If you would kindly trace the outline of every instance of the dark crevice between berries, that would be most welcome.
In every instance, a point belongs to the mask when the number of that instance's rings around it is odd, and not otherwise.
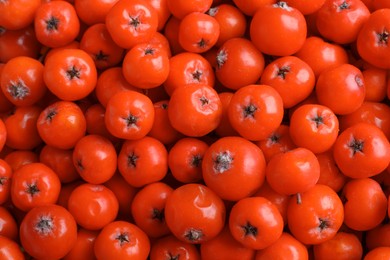
[[[253,104],[249,104],[249,105],[243,107],[243,112],[244,118],[248,118],[249,117],[254,118],[255,112],[257,111],[257,107]]]
[[[98,61],[107,61],[109,56],[110,55],[105,54],[102,50],[98,50],[100,51],[95,55],[95,59]]]
[[[39,57],[38,56],[38,61],[43,64],[44,64],[45,58],[46,60],[47,55],[51,49],[52,48],[44,48],[44,50],[42,50]]]
[[[248,222],[244,225],[240,227],[243,229],[245,237],[246,236],[251,236],[256,237],[258,233],[258,231],[257,227],[253,226],[250,222]]]
[[[47,235],[53,231],[54,227],[53,219],[49,216],[42,216],[39,220],[34,227],[34,230],[40,234],[43,235]]]
[[[198,82],[200,82],[203,74],[202,71],[198,70],[195,70],[192,74],[193,79],[197,81]]]
[[[223,173],[228,170],[232,167],[233,159],[229,151],[223,151],[225,152],[221,152],[216,155],[214,161],[214,170],[218,173]]]
[[[228,55],[226,51],[222,49],[223,50],[221,50],[217,53],[216,58],[217,67],[218,69],[222,68],[223,64],[224,65],[228,58]]]
[[[89,101],[84,100],[86,99],[80,99],[82,100],[77,100],[73,101],[75,104],[81,107],[85,107],[90,105]]]
[[[4,33],[5,35],[6,29],[4,27],[0,26],[0,35],[1,37]]]
[[[81,71],[74,66],[73,66],[66,71],[67,77],[71,80],[73,80],[75,78],[79,79],[81,76]]]
[[[32,197],[39,193],[40,191],[38,187],[37,183],[33,183],[31,184],[27,184],[26,190],[26,194],[27,193]]]
[[[187,230],[184,235],[184,238],[188,241],[192,243],[195,243],[201,240],[203,237],[204,236],[202,230],[192,228],[188,230]]]
[[[334,162],[333,161],[333,165],[338,171],[339,172],[341,173],[341,170],[339,166]]]
[[[130,154],[129,154],[127,158],[127,163],[129,167],[134,168],[137,166],[137,161],[139,157],[140,156],[135,155],[134,152]]]
[[[51,17],[47,20],[46,21],[46,29],[49,31],[57,31],[58,29],[59,24],[60,20],[58,18],[51,16],[53,17]]]
[[[342,191],[341,194],[339,196],[342,203],[345,204],[349,201],[348,200],[344,193]]]
[[[385,28],[382,32],[378,33],[377,34],[377,41],[379,45],[383,45],[387,46],[390,34]]]
[[[6,114],[7,116],[11,116],[15,114],[16,112],[16,107],[14,107],[10,109]]]
[[[364,143],[364,141],[356,139],[353,139],[348,145],[349,148],[351,149],[353,157],[356,153],[359,153],[357,152],[363,153]]]
[[[190,164],[191,166],[196,168],[200,167],[202,160],[202,156],[198,154],[196,155],[195,155],[191,158],[191,162]]]
[[[7,90],[10,95],[11,95],[13,99],[20,100],[22,100],[30,94],[30,90],[23,81],[20,80],[16,82],[11,82],[11,84],[9,85]]]
[[[321,231],[329,227],[330,225],[329,221],[325,219],[319,218],[319,226],[318,226]]]
[[[287,74],[290,72],[291,68],[288,66],[283,66],[279,68],[277,72],[277,77],[279,77],[283,79],[286,79]]]
[[[121,247],[125,244],[130,242],[129,238],[128,233],[124,232],[125,233],[121,233],[114,239],[118,240],[119,244]]]
[[[164,209],[158,210],[160,209],[153,208],[152,212],[152,216],[151,216],[153,220],[158,220],[159,222],[163,222],[163,221],[165,217],[164,213]]]

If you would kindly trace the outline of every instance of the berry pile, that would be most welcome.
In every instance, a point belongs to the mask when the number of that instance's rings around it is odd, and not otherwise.
[[[390,2],[385,0],[81,0],[0,0],[0,259],[126,259],[175,260],[348,259],[390,259]]]

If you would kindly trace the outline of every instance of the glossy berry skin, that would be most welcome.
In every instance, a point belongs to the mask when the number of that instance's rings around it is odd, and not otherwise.
[[[250,36],[252,41],[261,52],[269,55],[280,56],[285,56],[295,54],[303,45],[306,38],[306,27],[307,27],[305,19],[302,13],[293,7],[288,6],[286,2],[281,1],[274,4],[265,5],[257,9],[250,24]]]
[[[255,84],[253,85],[248,85],[237,90],[232,97],[229,104],[227,114],[232,127],[243,137],[252,141],[258,141],[266,139],[269,135],[279,127],[282,121],[284,112],[283,107],[283,101],[279,93],[273,88],[267,85],[259,85]]]
[[[231,201],[237,201],[253,194],[261,187],[265,179],[265,166],[266,164],[264,156],[260,148],[251,142],[241,137],[229,137],[220,138],[207,149],[203,157],[202,166],[203,179],[206,185],[212,189],[220,198]]]
[[[332,110],[325,106],[314,104],[306,104],[298,107],[293,113],[290,119],[290,125],[289,132],[292,140],[297,146],[306,148],[317,154],[328,151],[333,145],[339,133],[339,120]]]
[[[168,106],[168,117],[172,127],[182,134],[192,137],[200,137],[205,135],[217,128],[222,116],[222,105],[220,99],[216,90],[206,85],[200,84],[192,84],[177,88],[172,94]]]
[[[344,209],[342,201],[336,192],[326,185],[316,184],[316,185],[304,193],[291,197],[287,209],[287,218],[289,229],[292,235],[304,244],[319,244],[334,237],[343,223],[344,217]]]
[[[63,207],[56,205],[47,205],[45,206],[38,206],[29,211],[20,224],[20,234],[21,244],[29,255],[39,259],[58,259],[64,257],[72,248],[76,242],[77,238],[77,225],[72,215]]]
[[[233,206],[229,218],[229,228],[232,235],[236,240],[246,247],[258,250],[266,248],[278,240],[282,234],[284,225],[282,216],[275,205],[271,202],[263,197],[249,197],[238,201]]]
[[[346,176],[353,178],[358,178],[371,177],[377,175],[387,168],[390,160],[390,145],[388,140],[381,129],[371,124],[365,123],[358,123],[342,131],[336,140],[333,150],[333,155],[337,165]]]
[[[210,240],[218,235],[224,227],[226,212],[225,206],[221,198],[211,189],[201,184],[192,183],[190,184],[186,184],[174,190],[167,199],[165,207],[165,219],[168,227],[176,238],[182,241],[193,244],[198,244]]]
[[[147,135],[147,134],[151,129],[153,124],[155,113],[153,103],[150,98],[143,94],[132,90],[123,90],[112,96],[107,103],[105,115],[105,122],[107,129],[113,136],[124,139],[131,140],[139,139]]]
[[[278,153],[271,158],[266,167],[266,178],[269,185],[278,193],[286,195],[291,195],[309,190],[311,188],[317,183],[320,175],[320,166],[317,158],[314,153],[307,149],[302,147],[299,147],[283,153]]]
[[[146,234],[136,225],[126,221],[113,221],[105,226],[96,237],[94,245],[94,251],[96,259],[138,259],[136,260],[146,259],[149,254],[150,248],[150,241]]]

